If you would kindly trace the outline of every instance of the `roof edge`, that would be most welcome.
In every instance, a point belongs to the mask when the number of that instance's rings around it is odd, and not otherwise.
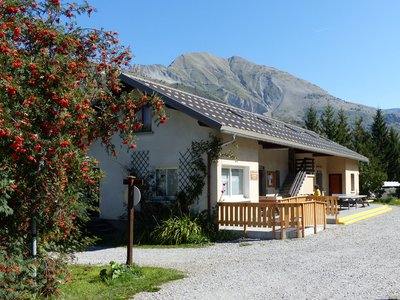
[[[160,96],[163,101],[171,107],[175,109],[185,113],[200,122],[205,124],[211,128],[219,130],[220,128],[220,124],[212,119],[200,113],[195,110],[191,109],[177,101],[171,98],[166,95],[162,94]],[[151,88],[140,82],[136,80],[133,75],[131,76],[124,73],[121,73],[119,77],[122,82],[133,87],[141,90],[146,92],[150,94],[154,93],[159,94]],[[147,81],[144,78],[143,80]]]
[[[220,130],[222,134],[223,133],[234,134],[247,138],[255,139],[263,141],[270,142],[289,147],[294,147],[298,149],[326,154],[341,157],[347,158],[360,161],[369,163],[369,159],[366,157],[355,152],[354,153],[358,155],[354,155],[338,154],[337,152],[318,148],[304,145],[297,143],[288,141],[274,137],[268,136],[264,134],[261,134],[241,129],[229,127],[230,126],[222,126]]]

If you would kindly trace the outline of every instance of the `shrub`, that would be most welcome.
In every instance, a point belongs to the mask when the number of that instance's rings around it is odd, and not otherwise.
[[[35,296],[42,296],[46,297],[52,295],[58,295],[60,291],[60,286],[68,276],[63,259],[46,256],[35,259],[25,259],[21,256],[14,256],[10,257],[0,252],[0,268],[2,272],[0,272],[0,299],[29,299]]]
[[[128,65],[131,58],[129,51],[119,43],[116,32],[78,27],[75,16],[92,13],[93,9],[84,0],[82,4],[58,0],[0,0],[0,191],[0,252],[0,275],[1,293],[7,298],[12,292],[33,290],[46,296],[55,292],[64,272],[59,262],[45,257],[43,261],[30,261],[31,227],[37,227],[37,253],[46,253],[50,251],[61,253],[73,252],[85,245],[90,239],[82,240],[81,224],[88,220],[98,198],[98,183],[102,175],[98,168],[98,162],[89,156],[88,149],[95,140],[101,142],[111,154],[116,154],[112,136],[119,134],[125,147],[135,148],[135,134],[142,125],[135,113],[144,107],[151,107],[158,124],[164,123],[166,118],[161,99],[154,95],[138,95],[136,91],[124,91],[118,77],[123,67]],[[29,268],[36,263],[38,271],[43,265],[44,273],[37,271],[38,277],[31,281]],[[25,298],[23,293],[12,298]],[[7,258],[16,263],[10,265]]]
[[[100,277],[102,281],[109,283],[109,282],[118,278],[122,280],[129,280],[143,276],[143,269],[136,265],[130,266],[128,266],[124,264],[120,264],[114,261],[112,261],[108,264],[110,264],[110,270],[104,269],[103,268],[100,272]]]
[[[202,235],[202,229],[198,222],[197,218],[193,220],[187,215],[181,216],[183,217],[174,216],[164,221],[159,225],[155,229],[152,233],[152,236],[155,241],[160,244],[164,244],[177,245],[187,243],[203,243],[208,242],[208,239]]]

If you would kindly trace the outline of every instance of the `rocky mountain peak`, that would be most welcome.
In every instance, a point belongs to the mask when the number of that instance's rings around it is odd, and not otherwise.
[[[261,114],[273,116],[278,119],[303,126],[305,110],[312,104],[320,113],[329,102],[337,111],[343,107],[351,123],[356,118],[362,116],[366,124],[370,124],[376,111],[374,108],[345,101],[331,95],[319,87],[305,80],[274,68],[257,64],[238,56],[233,56],[226,59],[204,52],[194,52],[180,55],[167,67],[160,65],[134,65],[129,71],[136,75],[161,82],[195,94]],[[400,128],[400,124],[394,121],[400,119],[400,110],[391,110],[388,114],[387,122]]]

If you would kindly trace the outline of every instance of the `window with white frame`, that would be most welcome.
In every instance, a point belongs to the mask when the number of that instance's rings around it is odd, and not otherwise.
[[[350,180],[351,178],[350,182],[351,180],[351,192],[355,192],[355,174],[353,173],[351,173],[350,178],[351,176]]]
[[[177,168],[157,168],[155,171],[155,183],[156,189],[155,196],[158,197],[162,197],[175,198],[178,190],[178,175]]]
[[[223,169],[222,167],[222,181],[224,193],[225,196],[233,197],[231,196],[242,196],[243,198],[244,192],[244,178],[243,173],[244,175],[244,170],[240,168],[228,168],[224,167]]]

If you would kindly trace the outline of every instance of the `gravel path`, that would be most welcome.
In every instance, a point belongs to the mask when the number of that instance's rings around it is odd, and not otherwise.
[[[250,241],[248,246],[238,243],[221,243],[211,247],[194,249],[134,249],[134,259],[137,264],[144,265],[166,267],[181,270],[187,274],[186,278],[163,285],[159,292],[138,294],[133,299],[396,299],[400,297],[400,208],[394,207],[392,212],[347,226],[331,226],[324,232],[298,239],[259,241]],[[79,263],[107,263],[111,260],[126,262],[126,248],[112,248],[76,254]]]

